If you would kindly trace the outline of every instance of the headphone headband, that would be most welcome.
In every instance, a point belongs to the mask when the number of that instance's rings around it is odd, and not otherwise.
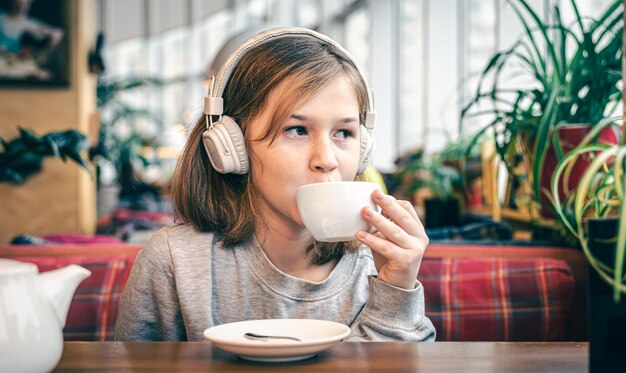
[[[320,33],[304,28],[291,27],[289,28],[274,28],[263,31],[250,38],[243,44],[238,47],[226,60],[222,65],[217,73],[217,77],[212,75],[208,94],[205,98],[205,106],[204,115],[219,116],[223,115],[223,100],[222,95],[226,85],[235,67],[244,54],[251,49],[271,39],[292,35],[309,35],[333,46],[347,56],[356,68],[364,82],[367,93],[367,108],[366,119],[364,124],[369,130],[373,129],[375,116],[373,94],[362,72],[349,52],[332,39]]]

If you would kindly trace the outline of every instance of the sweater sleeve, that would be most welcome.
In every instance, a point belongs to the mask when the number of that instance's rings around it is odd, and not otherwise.
[[[176,291],[173,269],[166,231],[162,229],[156,233],[146,246],[138,255],[134,263],[127,283],[124,289],[119,305],[118,317],[116,322],[114,339],[120,341],[144,341],[183,340],[187,339]]]
[[[431,321],[425,315],[424,296],[422,284],[417,281],[414,290],[406,290],[388,284],[378,279],[374,276],[369,276],[368,280],[370,289],[369,298],[363,309],[351,326],[351,333],[346,341],[408,341],[412,342],[421,341],[435,341],[436,331]]]

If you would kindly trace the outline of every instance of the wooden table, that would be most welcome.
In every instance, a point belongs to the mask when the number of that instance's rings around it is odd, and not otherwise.
[[[494,372],[586,372],[588,363],[588,344],[575,342],[561,343],[442,342],[428,343],[340,343],[310,359],[292,363],[258,363],[248,362],[203,342],[65,342],[63,356],[55,371],[90,371],[99,370],[122,371],[134,370],[167,371],[245,371],[256,370],[279,371],[313,371],[326,373],[333,371],[379,371]]]

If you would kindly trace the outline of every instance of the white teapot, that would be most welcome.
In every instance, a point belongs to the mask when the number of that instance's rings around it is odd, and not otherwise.
[[[91,271],[76,265],[71,265],[39,275],[37,265],[6,259],[0,259],[0,370],[6,372],[43,372],[53,370],[61,358],[63,347],[63,336],[62,332],[73,295],[80,282],[91,275]]]

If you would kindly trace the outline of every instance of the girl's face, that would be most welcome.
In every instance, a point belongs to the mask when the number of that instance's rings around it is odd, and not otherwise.
[[[251,160],[251,176],[259,197],[259,210],[263,219],[276,219],[303,227],[297,208],[295,194],[296,188],[305,184],[330,181],[350,181],[355,178],[358,167],[360,150],[359,115],[359,106],[355,90],[349,80],[344,77],[335,81],[320,91],[296,110],[281,127],[275,140],[271,143],[271,136],[262,141],[249,141]],[[260,138],[270,122],[272,114],[280,103],[281,85],[269,95],[263,110],[248,124],[248,139]]]

